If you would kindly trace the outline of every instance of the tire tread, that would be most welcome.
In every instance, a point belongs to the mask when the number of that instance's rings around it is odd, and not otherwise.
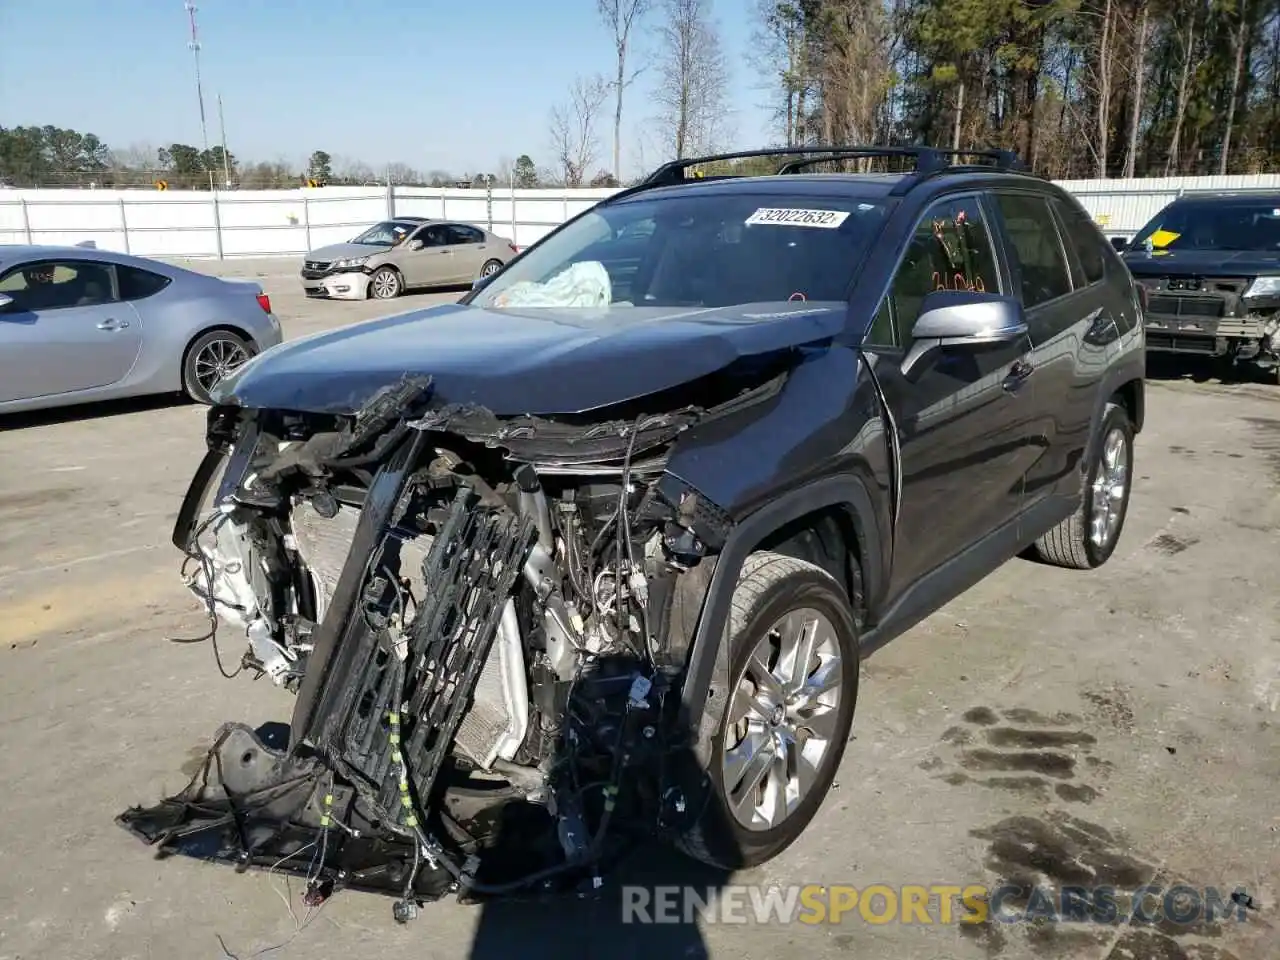
[[[1088,524],[1085,514],[1089,501],[1089,486],[1093,468],[1091,464],[1082,474],[1080,481],[1080,506],[1073,514],[1037,539],[1033,547],[1037,555],[1044,562],[1067,569],[1088,570],[1095,566],[1087,548]],[[1109,401],[1104,409],[1100,426],[1103,430],[1115,411],[1119,411],[1128,421],[1128,413],[1122,405],[1114,401]],[[1132,483],[1132,464],[1131,460],[1129,482]],[[1101,455],[1100,446],[1096,456]]]

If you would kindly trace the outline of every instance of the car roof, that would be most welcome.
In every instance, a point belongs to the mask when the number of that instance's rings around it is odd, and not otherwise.
[[[885,199],[907,180],[918,180],[906,193],[913,194],[918,190],[930,194],[952,189],[958,185],[977,187],[1034,185],[1055,193],[1059,192],[1050,181],[1024,173],[973,167],[958,167],[953,170],[943,171],[924,177],[911,173],[817,173],[695,179],[667,186],[655,186],[622,196],[616,202],[623,203],[651,198],[699,195],[753,195],[782,194],[869,199]]]
[[[94,260],[108,262],[119,265],[130,266],[173,277],[179,274],[203,278],[207,276],[164,261],[136,256],[105,248],[65,245],[46,245],[0,244],[0,271],[17,262],[55,258],[62,260]]]
[[[1186,205],[1212,204],[1219,205],[1226,203],[1245,205],[1260,204],[1280,207],[1280,191],[1270,192],[1256,192],[1244,193],[1221,191],[1210,191],[1187,193],[1176,198],[1171,204]]]

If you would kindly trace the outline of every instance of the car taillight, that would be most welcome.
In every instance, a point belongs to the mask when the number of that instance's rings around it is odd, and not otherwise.
[[[270,299],[268,295],[264,293],[259,293],[256,298],[261,308],[268,314],[272,312],[272,309]]]
[[[509,243],[509,247],[513,253],[519,254],[519,248],[513,243]]]

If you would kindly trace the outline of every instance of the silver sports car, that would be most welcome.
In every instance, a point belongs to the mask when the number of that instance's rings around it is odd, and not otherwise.
[[[281,327],[261,286],[253,281],[220,279],[157,261],[93,248],[0,245],[0,414],[139,395],[180,391],[205,404],[214,385],[252,356],[282,341]]]

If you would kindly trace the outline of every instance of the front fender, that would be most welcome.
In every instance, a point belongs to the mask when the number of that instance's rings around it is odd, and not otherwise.
[[[713,740],[728,703],[730,688],[727,636],[731,602],[745,560],[767,536],[787,524],[813,512],[832,507],[848,510],[854,520],[861,558],[881,558],[884,544],[877,510],[863,480],[855,476],[833,476],[808,483],[748,515],[734,526],[718,555],[691,646],[682,691],[683,728],[694,733],[693,752],[705,770],[710,758]],[[879,596],[883,571],[879,562],[866,563],[863,573],[867,596]]]

